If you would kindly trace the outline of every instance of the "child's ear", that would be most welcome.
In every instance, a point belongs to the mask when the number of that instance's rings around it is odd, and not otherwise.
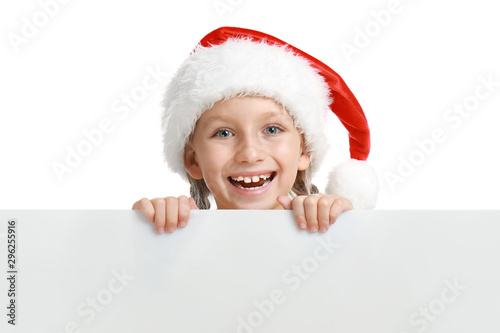
[[[298,163],[298,170],[301,171],[306,170],[310,165],[311,160],[310,153],[306,149],[303,137],[301,137],[301,149],[299,158]]]
[[[202,179],[203,177],[199,164],[196,158],[196,155],[191,143],[188,143],[185,150],[184,157],[184,164],[185,168],[192,178],[196,179]]]
[[[298,166],[298,170],[301,171],[306,170],[310,165],[311,160],[310,155],[310,153],[304,150],[300,153],[302,154],[299,156]]]

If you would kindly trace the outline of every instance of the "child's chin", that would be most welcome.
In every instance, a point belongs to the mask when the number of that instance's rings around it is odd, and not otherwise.
[[[247,203],[236,204],[234,207],[229,209],[238,209],[257,210],[278,209],[282,209],[281,205],[277,202],[276,203],[264,202],[259,202],[251,203],[245,202]]]

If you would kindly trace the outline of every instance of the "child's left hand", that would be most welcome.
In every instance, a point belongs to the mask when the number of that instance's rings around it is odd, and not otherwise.
[[[293,209],[296,222],[299,228],[303,230],[307,229],[312,232],[320,231],[325,232],[329,229],[329,225],[334,223],[337,218],[343,211],[355,209],[348,199],[334,195],[317,194],[313,194],[308,196],[298,196],[292,199],[286,196],[280,196],[276,199],[283,207],[285,209]]]

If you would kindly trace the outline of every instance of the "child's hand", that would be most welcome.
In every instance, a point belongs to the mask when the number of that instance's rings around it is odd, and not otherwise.
[[[355,209],[348,199],[334,195],[316,194],[307,196],[298,196],[292,199],[286,196],[279,196],[277,199],[284,209],[293,209],[297,225],[302,230],[307,229],[312,232],[320,231],[325,232],[329,229],[329,225],[334,223],[342,211]]]
[[[185,196],[181,196],[177,198],[172,197],[148,199],[144,198],[134,203],[132,210],[139,210],[143,212],[148,222],[153,223],[154,221],[156,232],[162,234],[165,230],[170,233],[175,231],[177,227],[184,228],[188,222],[191,209],[198,209],[193,199]]]

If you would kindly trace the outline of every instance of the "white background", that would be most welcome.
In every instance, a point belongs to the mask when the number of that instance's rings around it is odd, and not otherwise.
[[[373,15],[389,8],[391,0],[335,1],[304,1],[220,0],[232,7],[221,14],[215,10],[213,0],[183,1],[69,1],[54,8],[55,0],[4,2],[0,5],[0,90],[0,209],[129,209],[136,200],[147,197],[188,194],[188,185],[169,172],[163,161],[160,128],[160,102],[164,85],[148,92],[144,99],[122,119],[113,110],[113,104],[142,84],[149,68],[157,68],[171,74],[205,34],[223,25],[245,27],[266,32],[302,49],[326,63],[342,76],[363,106],[372,131],[372,151],[368,162],[378,170],[381,186],[378,209],[498,209],[500,179],[498,169],[500,86],[454,129],[442,119],[446,110],[473,96],[481,76],[500,83],[500,45],[498,38],[500,23],[494,3],[486,0],[466,1],[401,0],[389,22],[381,26]],[[54,162],[65,163],[69,147],[74,149],[86,139],[83,132],[97,128],[103,119],[110,119],[114,126],[79,164],[59,180],[52,166]],[[419,153],[415,140],[428,139],[436,128],[442,128],[447,137],[414,170],[391,188],[385,177],[389,171],[397,175],[401,157],[406,159]],[[325,176],[331,166],[348,158],[347,133],[332,116],[332,154],[314,182],[322,189],[326,183]],[[359,31],[371,28],[369,42],[348,59],[341,49],[342,42],[354,45]],[[11,41],[14,35],[22,37],[28,21],[41,26],[16,47]],[[43,3],[51,3],[52,18],[43,13]]]

